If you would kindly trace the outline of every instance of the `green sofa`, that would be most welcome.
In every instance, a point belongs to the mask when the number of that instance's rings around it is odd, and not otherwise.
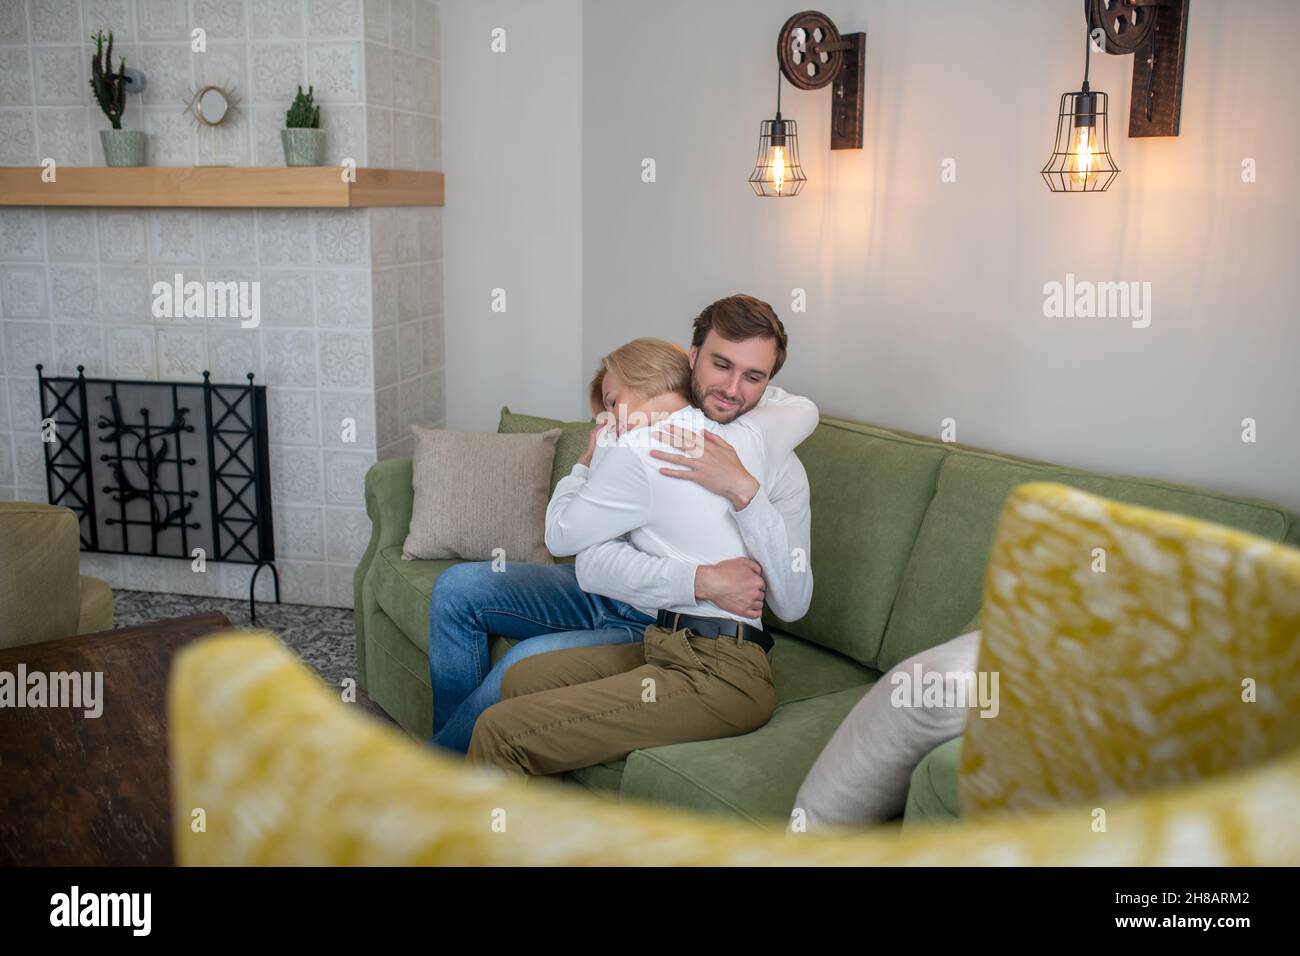
[[[1213,521],[1300,547],[1300,516],[1264,501],[1238,498],[1153,480],[1103,475],[1022,459],[828,416],[797,450],[811,486],[813,599],[806,617],[794,623],[767,620],[777,642],[771,657],[778,703],[769,724],[746,736],[638,750],[625,760],[570,772],[564,779],[599,793],[730,815],[771,827],[784,827],[801,782],[828,738],[880,675],[907,657],[977,627],[985,566],[999,512],[1011,489],[1024,482],[1052,480],[1114,499]],[[412,510],[412,464],[410,458],[379,462],[368,472],[364,491],[373,534],[354,578],[359,681],[373,699],[415,738],[430,737],[433,709],[426,650],[428,605],[435,579],[452,561],[402,561],[401,553]],[[915,768],[904,823],[953,821],[957,816],[957,770],[961,742],[959,737],[934,750]],[[503,412],[498,431],[517,432],[562,427],[551,484],[569,471],[585,443],[590,422],[566,423]],[[511,643],[497,636],[490,647],[496,662]]]

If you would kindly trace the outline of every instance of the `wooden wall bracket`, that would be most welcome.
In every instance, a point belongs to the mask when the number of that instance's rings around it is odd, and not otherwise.
[[[831,149],[863,148],[865,67],[865,31],[843,35],[842,40],[850,45],[844,52],[844,65],[833,82],[832,93]]]
[[[831,121],[831,149],[863,148],[865,65],[865,32],[841,35],[829,17],[819,11],[807,10],[791,16],[783,25],[778,35],[777,54],[782,73],[791,85],[801,90],[816,90],[828,85],[832,86]]]
[[[1178,136],[1180,123],[1189,0],[1084,0],[1090,31],[1102,31],[1105,52],[1115,54],[1134,54],[1130,106],[1129,137]]]

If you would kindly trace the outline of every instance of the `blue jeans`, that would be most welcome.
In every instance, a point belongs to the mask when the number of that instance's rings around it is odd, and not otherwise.
[[[507,562],[503,571],[494,572],[489,561],[457,564],[444,571],[435,582],[429,612],[429,662],[434,701],[433,744],[462,753],[467,752],[478,715],[500,700],[501,678],[511,665],[535,654],[572,647],[641,642],[652,618],[622,601],[584,592],[577,583],[573,564],[545,565]],[[516,639],[517,643],[489,670],[489,634]]]

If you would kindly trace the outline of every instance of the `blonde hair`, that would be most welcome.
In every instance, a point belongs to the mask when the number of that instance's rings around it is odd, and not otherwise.
[[[606,355],[591,382],[590,399],[593,412],[599,414],[604,411],[603,383],[607,372],[612,372],[638,395],[647,399],[672,391],[689,400],[691,371],[686,351],[680,346],[662,339],[643,337],[633,340]]]

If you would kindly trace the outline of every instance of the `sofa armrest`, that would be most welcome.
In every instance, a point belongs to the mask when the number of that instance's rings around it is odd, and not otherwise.
[[[408,534],[413,507],[412,458],[401,458],[378,462],[368,470],[365,481],[366,511],[372,522],[372,542],[377,550],[394,545],[403,545]]]
[[[357,682],[364,691],[367,685],[364,630],[367,617],[372,611],[371,602],[365,595],[365,579],[376,554],[383,548],[403,544],[408,534],[413,506],[412,458],[381,460],[368,470],[365,480],[365,498],[367,514],[372,523],[370,540],[354,574],[354,615],[356,638]]]

